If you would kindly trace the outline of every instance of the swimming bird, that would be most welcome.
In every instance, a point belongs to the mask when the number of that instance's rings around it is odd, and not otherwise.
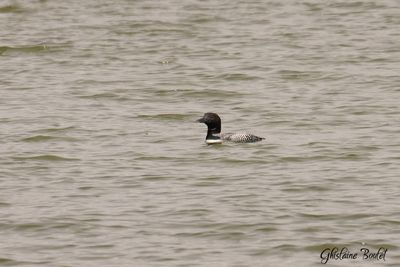
[[[219,116],[215,113],[205,113],[202,118],[201,118],[196,122],[205,123],[208,128],[207,132],[206,141],[207,144],[218,144],[224,142],[222,141],[227,141],[239,143],[244,143],[257,142],[262,140],[266,138],[256,136],[252,134],[246,133],[221,133],[221,120]]]

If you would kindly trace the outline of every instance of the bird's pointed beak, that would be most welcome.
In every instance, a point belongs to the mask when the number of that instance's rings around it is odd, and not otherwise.
[[[201,119],[196,120],[196,122],[203,123],[204,123],[204,118],[199,118]]]

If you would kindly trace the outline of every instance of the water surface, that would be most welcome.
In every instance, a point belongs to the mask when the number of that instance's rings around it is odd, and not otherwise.
[[[202,1],[198,0],[134,1],[20,1],[2,1],[0,8],[0,127],[0,266],[321,266],[320,254],[325,248],[344,247],[356,252],[365,246],[372,251],[383,247],[388,249],[385,261],[345,260],[329,260],[329,266],[396,266],[400,265],[399,161],[400,35],[399,1],[295,1]],[[261,143],[205,146],[206,125],[194,123],[205,112],[220,113],[225,131],[249,130],[267,139]]]

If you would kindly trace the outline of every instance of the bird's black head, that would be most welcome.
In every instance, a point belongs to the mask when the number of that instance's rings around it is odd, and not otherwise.
[[[208,129],[209,132],[210,130],[212,134],[216,134],[221,132],[221,120],[219,116],[215,113],[205,113],[201,119],[197,120],[197,122],[204,123],[207,125]]]

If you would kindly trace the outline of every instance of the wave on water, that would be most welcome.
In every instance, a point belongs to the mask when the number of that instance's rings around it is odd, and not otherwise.
[[[27,157],[22,156],[12,157],[13,159],[18,160],[23,160],[23,161],[27,160],[46,161],[77,161],[80,159],[74,158],[70,158],[58,156],[57,155],[47,154],[48,155],[30,156],[25,156]]]
[[[15,4],[10,4],[8,5],[0,6],[0,13],[16,13],[23,12],[23,7],[22,9],[19,5]]]
[[[20,52],[31,53],[38,52],[42,51],[49,50],[49,48],[46,44],[42,43],[44,44],[33,45],[19,46],[1,46],[0,49],[0,55],[4,54],[6,52]]]
[[[30,53],[52,52],[56,52],[70,46],[67,44],[58,44],[43,42],[41,42],[41,43],[29,45],[10,45],[0,46],[0,55],[9,54]]]
[[[125,97],[118,94],[107,92],[103,92],[105,93],[98,93],[96,94],[79,96],[79,98],[83,99],[102,100],[102,99],[109,100],[125,101],[132,100],[128,97]]]
[[[186,119],[191,117],[191,115],[185,114],[177,114],[168,113],[164,114],[156,114],[152,115],[142,114],[138,115],[137,118],[149,119],[162,120],[175,120],[177,121],[186,120]]]
[[[35,136],[24,138],[20,141],[31,142],[35,142],[46,141],[50,140],[57,139],[57,137],[42,135],[37,135]]]
[[[35,131],[38,132],[61,132],[71,130],[76,128],[73,126],[66,126],[68,127],[56,128],[58,127],[50,128],[42,129]]]

